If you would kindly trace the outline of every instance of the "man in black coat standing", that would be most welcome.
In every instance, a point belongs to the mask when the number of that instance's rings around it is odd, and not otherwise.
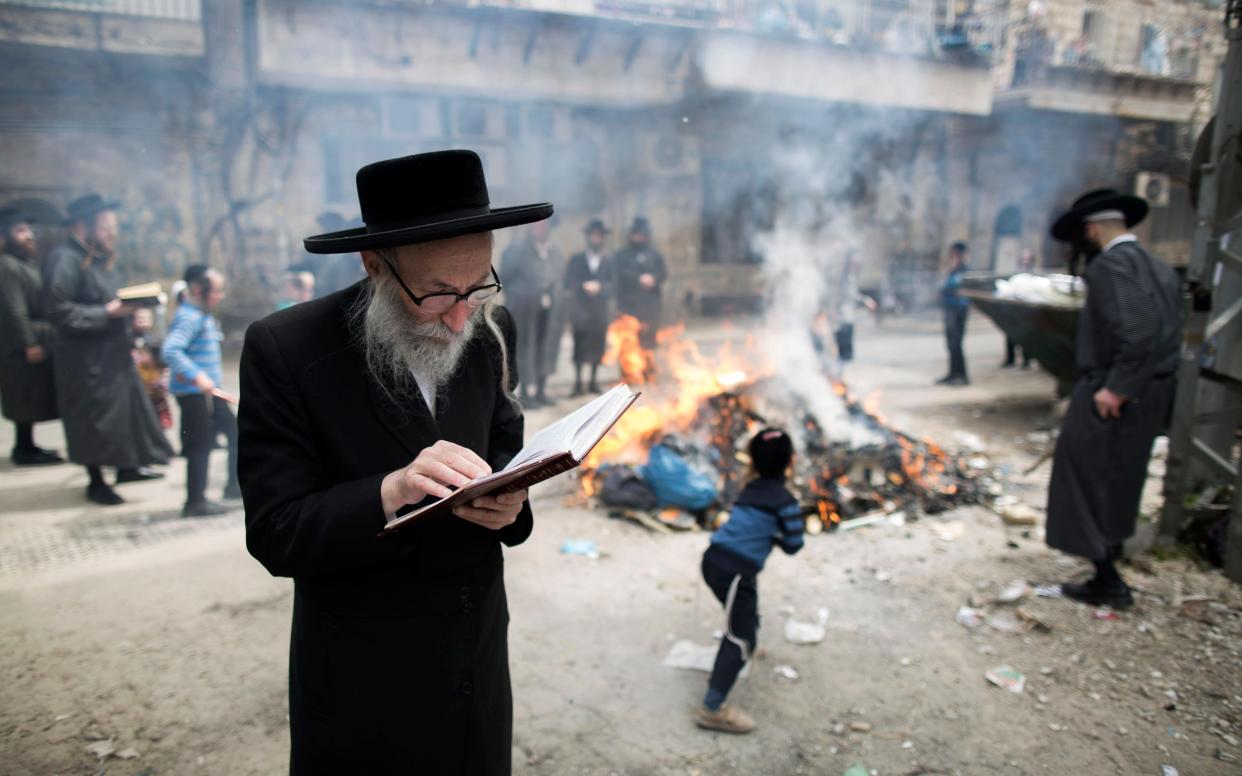
[[[523,379],[521,387],[524,404],[532,409],[554,404],[546,392],[546,381],[554,372],[564,326],[559,307],[559,292],[564,266],[561,254],[549,241],[550,224],[545,220],[532,224],[503,251],[501,267],[509,281],[506,285],[506,303],[522,336],[518,342],[517,363]]]
[[[598,393],[597,371],[605,353],[607,330],[611,320],[610,312],[613,277],[611,261],[604,255],[603,248],[608,229],[600,219],[593,219],[584,230],[587,243],[586,250],[573,255],[566,268],[564,286],[573,336],[573,358],[575,370],[575,379],[572,396],[580,396],[586,391]],[[583,371],[589,366],[589,384],[584,390]]]
[[[1092,560],[1096,573],[1088,582],[1064,584],[1063,594],[1085,603],[1123,608],[1132,604],[1132,593],[1115,568],[1124,541],[1134,532],[1153,442],[1165,429],[1174,393],[1181,338],[1181,283],[1172,268],[1148,254],[1128,229],[1143,220],[1149,208],[1144,200],[1107,189],[1084,194],[1052,227],[1053,238],[1074,243],[1088,256],[1086,273],[1087,299],[1079,317],[1076,352],[1080,373],[1057,441],[1048,496],[1046,542],[1053,548]]]
[[[641,323],[640,342],[644,348],[654,348],[656,333],[661,323],[662,288],[668,274],[662,254],[651,246],[651,228],[646,218],[639,216],[634,219],[628,234],[628,244],[616,254],[613,261],[616,285],[617,313],[624,315],[631,315]]]
[[[507,647],[508,616],[501,547],[522,543],[532,531],[532,517],[524,492],[480,498],[449,516],[428,518],[381,539],[376,536],[389,519],[504,465],[523,447],[523,416],[511,393],[518,377],[514,362],[515,333],[507,312],[494,304],[502,285],[492,267],[492,230],[549,218],[550,204],[491,209],[480,158],[469,151],[444,151],[379,162],[360,169],[356,181],[365,226],[307,238],[305,248],[314,253],[361,252],[368,278],[342,291],[273,314],[248,328],[241,363],[239,475],[245,505],[247,548],[271,573],[295,579],[289,677],[292,774],[354,773],[507,774],[511,769],[512,710]]]
[[[15,425],[15,444],[10,457],[16,466],[60,463],[64,460],[54,451],[41,448],[34,444],[33,424],[59,418],[52,375],[51,352],[52,327],[43,312],[43,283],[40,269],[36,262],[36,245],[30,217],[16,207],[0,209],[0,412]]]
[[[61,412],[70,461],[85,466],[89,476],[86,499],[104,505],[123,504],[123,499],[103,478],[102,467],[116,466],[116,484],[162,478],[163,474],[148,469],[149,465],[167,463],[173,453],[134,364],[131,319],[135,308],[118,299],[119,277],[115,268],[118,225],[116,210],[118,203],[90,193],[68,204],[70,239],[53,252],[44,268],[44,309],[55,330],[53,368],[57,402]]]

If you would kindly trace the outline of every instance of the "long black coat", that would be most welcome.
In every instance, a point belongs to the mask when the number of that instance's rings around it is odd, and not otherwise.
[[[555,372],[564,321],[559,292],[564,265],[561,255],[555,248],[548,246],[546,258],[541,258],[530,237],[521,236],[509,245],[502,254],[500,274],[505,290],[505,299],[517,329],[523,334],[518,343],[517,361],[522,374],[532,386]],[[545,299],[549,302],[549,307],[542,306]]]
[[[1148,255],[1135,241],[1118,244],[1090,261],[1085,278],[1089,292],[1078,325],[1077,358],[1081,376],[1075,386],[1056,446],[1048,499],[1046,540],[1050,547],[1095,560],[1105,559],[1111,549],[1133,534],[1154,438],[1165,430],[1174,393],[1181,337],[1180,281],[1172,268]],[[1120,418],[1103,419],[1094,406],[1093,395],[1103,386],[1129,399]]]
[[[571,256],[565,271],[564,285],[567,313],[573,335],[573,359],[575,364],[599,364],[605,352],[607,331],[612,319],[612,298],[614,283],[611,259],[601,255],[597,269],[592,272],[585,251]],[[591,279],[600,282],[601,290],[594,297],[583,290],[583,284]]]
[[[52,374],[51,355],[53,331],[43,312],[43,282],[39,268],[31,261],[24,261],[10,254],[0,254],[0,407],[5,418],[20,423],[32,423],[59,418]],[[42,346],[45,359],[35,365],[27,361],[26,347]]]
[[[523,419],[501,391],[499,349],[484,326],[467,350],[457,373],[439,393],[434,419],[419,395],[397,407],[372,381],[346,319],[364,284],[343,291],[275,313],[248,328],[241,363],[239,475],[245,506],[248,550],[273,574],[295,578],[289,681],[293,774],[392,773],[507,774],[510,768],[512,709],[507,650],[507,614],[501,546],[522,543],[532,530],[532,515],[525,504],[515,523],[496,533],[454,517],[432,519],[380,540],[375,535],[385,524],[380,495],[381,480],[442,438],[471,449],[498,469],[522,447]],[[507,313],[500,311],[511,355],[515,337]]]
[[[617,313],[635,316],[644,326],[641,335],[644,346],[649,347],[654,345],[655,334],[661,323],[662,289],[667,276],[667,270],[662,254],[650,246],[641,248],[629,245],[617,252],[613,259],[613,270],[615,274]],[[646,288],[639,283],[639,276],[650,273],[656,282],[653,288]]]
[[[63,421],[70,461],[84,465],[103,465],[131,468],[167,462],[173,453],[136,370],[132,354],[133,341],[128,318],[109,318],[104,306],[115,297],[119,282],[115,271],[87,259],[87,251],[73,240],[53,251],[44,269],[45,311],[55,330],[53,368],[57,400]]]

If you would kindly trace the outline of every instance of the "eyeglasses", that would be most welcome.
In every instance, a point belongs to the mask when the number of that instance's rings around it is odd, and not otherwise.
[[[474,287],[463,293],[451,292],[438,292],[416,296],[405,283],[387,256],[380,255],[404,291],[415,304],[425,311],[432,314],[442,314],[448,311],[460,301],[465,301],[470,308],[477,308],[498,295],[504,289],[494,268],[490,268],[494,283]]]

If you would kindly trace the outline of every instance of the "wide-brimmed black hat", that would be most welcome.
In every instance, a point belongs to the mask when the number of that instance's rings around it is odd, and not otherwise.
[[[106,199],[97,193],[89,193],[70,202],[66,208],[67,216],[66,223],[71,224],[77,221],[84,221],[102,211],[109,210],[116,210],[119,206],[119,201]]]
[[[1070,209],[1056,220],[1051,229],[1051,234],[1054,239],[1067,242],[1074,240],[1079,234],[1086,218],[1104,211],[1119,211],[1127,227],[1133,226],[1141,222],[1148,214],[1149,206],[1145,200],[1137,196],[1122,194],[1112,189],[1098,189],[1083,195],[1074,202]]]
[[[651,232],[651,228],[648,219],[643,216],[635,216],[627,234],[642,233],[650,236]]]
[[[0,209],[0,233],[4,232],[14,225],[22,223],[29,223],[33,221],[31,215],[24,209],[18,206],[7,206]],[[1,239],[4,235],[0,234]]]
[[[607,235],[610,231],[599,217],[590,220],[584,228],[584,233],[588,234],[595,231],[600,232]]]
[[[552,204],[544,203],[491,209],[482,163],[477,153],[465,149],[419,154],[370,164],[357,171],[356,182],[363,226],[309,237],[303,241],[306,251],[320,254],[343,253],[427,242],[524,224],[549,218],[554,210]]]

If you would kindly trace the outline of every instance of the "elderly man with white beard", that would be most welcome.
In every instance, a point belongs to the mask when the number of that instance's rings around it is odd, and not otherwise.
[[[510,772],[512,709],[507,650],[508,617],[501,546],[516,546],[530,535],[533,518],[524,492],[480,498],[447,516],[428,518],[382,539],[376,535],[393,516],[506,464],[523,446],[523,417],[512,392],[518,378],[514,361],[516,337],[508,312],[494,302],[502,287],[492,264],[492,230],[549,218],[550,204],[491,209],[480,158],[471,151],[444,151],[379,162],[360,169],[356,183],[365,227],[306,238],[305,247],[313,253],[361,252],[368,278],[340,292],[273,314],[249,327],[242,357],[239,467],[249,550],[273,575],[293,577],[295,583],[289,676],[292,774],[389,773],[501,774]]]

